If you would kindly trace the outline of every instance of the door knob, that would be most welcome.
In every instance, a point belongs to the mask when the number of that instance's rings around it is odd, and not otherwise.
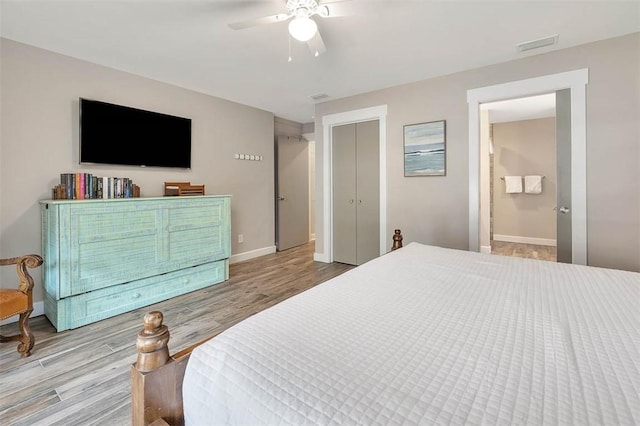
[[[566,214],[571,210],[567,207],[563,207],[565,206],[561,207],[560,206],[559,212],[563,214]]]

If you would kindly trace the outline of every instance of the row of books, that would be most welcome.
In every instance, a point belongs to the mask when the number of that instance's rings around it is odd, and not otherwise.
[[[90,173],[60,173],[60,184],[55,186],[52,191],[53,199],[74,199],[78,200],[87,199],[102,199],[125,198],[140,197],[140,189],[130,178],[104,177],[95,176]]]

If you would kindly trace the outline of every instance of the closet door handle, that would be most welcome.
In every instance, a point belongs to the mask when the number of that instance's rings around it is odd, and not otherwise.
[[[362,200],[358,200],[358,203],[361,204],[362,204]]]
[[[352,199],[348,202],[351,204],[355,203],[354,202],[354,200]]]

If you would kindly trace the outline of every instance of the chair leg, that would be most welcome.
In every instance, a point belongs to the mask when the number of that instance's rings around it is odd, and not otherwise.
[[[33,348],[35,341],[34,336],[29,327],[28,320],[31,314],[32,310],[30,310],[19,315],[19,327],[21,334],[19,341],[22,342],[19,344],[17,349],[21,356],[22,357],[27,357],[31,355],[31,349]]]

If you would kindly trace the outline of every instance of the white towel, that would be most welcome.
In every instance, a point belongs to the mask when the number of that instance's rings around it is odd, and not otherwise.
[[[505,184],[505,189],[506,193],[521,193],[522,191],[522,177],[520,176],[504,176]]]
[[[542,176],[538,175],[528,175],[524,177],[525,185],[525,193],[534,194],[540,194],[542,191]]]

